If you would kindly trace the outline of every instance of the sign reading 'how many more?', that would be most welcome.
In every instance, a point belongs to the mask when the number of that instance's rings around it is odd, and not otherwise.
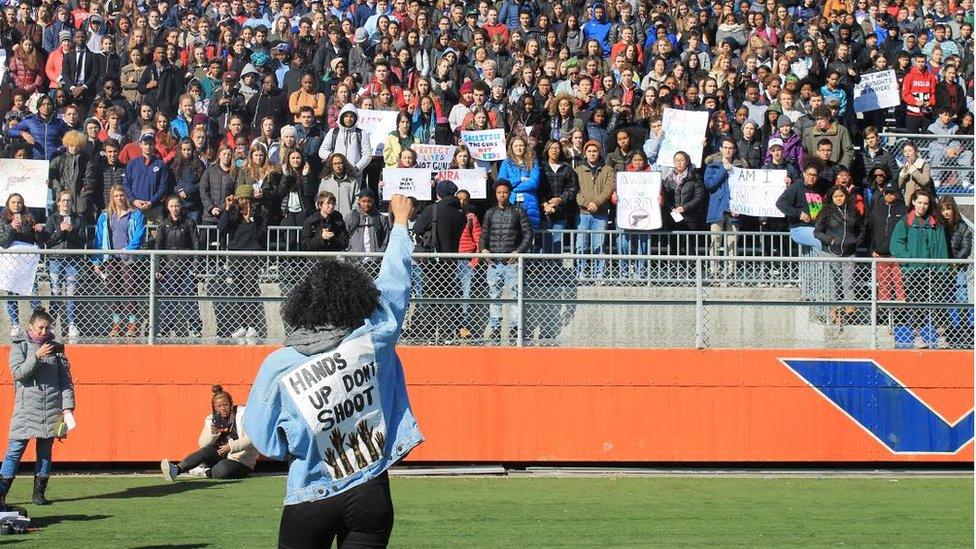
[[[746,169],[736,167],[732,169],[729,175],[730,197],[729,211],[744,215],[760,217],[774,217],[781,218],[786,216],[776,207],[776,202],[786,188],[787,171],[783,170],[768,170]]]
[[[394,194],[399,194],[412,197],[422,201],[430,201],[432,196],[432,172],[426,169],[406,168],[384,168],[383,173],[383,200],[390,200]]]
[[[505,146],[505,133],[503,129],[493,129],[489,130],[469,131],[461,131],[461,140],[470,148],[472,157],[477,160],[482,161],[500,161],[507,158],[507,154]]]

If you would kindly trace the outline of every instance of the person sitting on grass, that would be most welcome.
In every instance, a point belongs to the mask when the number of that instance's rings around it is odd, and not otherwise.
[[[235,479],[248,477],[255,465],[258,453],[248,436],[241,428],[241,418],[245,410],[245,406],[234,406],[232,396],[223,390],[222,386],[215,384],[212,388],[212,412],[204,417],[204,425],[198,440],[200,448],[178,463],[173,463],[169,460],[162,460],[160,466],[166,480],[172,482],[181,474],[186,473],[200,466],[205,466],[205,477],[216,479]]]
[[[292,328],[282,349],[275,351],[263,363],[251,390],[249,406],[243,418],[244,428],[259,451],[271,459],[288,460],[289,470],[277,546],[293,548],[330,547],[336,536],[340,547],[385,547],[393,530],[394,512],[387,470],[423,441],[407,395],[403,370],[396,349],[411,290],[410,257],[414,245],[406,229],[413,205],[406,196],[394,195],[389,203],[394,223],[376,282],[356,264],[326,258],[315,265],[304,280],[292,290],[282,309],[282,320]]]

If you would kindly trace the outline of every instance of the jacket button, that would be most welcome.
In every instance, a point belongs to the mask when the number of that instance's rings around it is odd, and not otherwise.
[[[403,452],[403,448],[402,444],[398,444],[396,447],[396,449],[397,453],[401,453]]]

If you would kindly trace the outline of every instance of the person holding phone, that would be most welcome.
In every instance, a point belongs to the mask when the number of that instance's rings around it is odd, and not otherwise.
[[[8,448],[0,470],[0,510],[7,510],[5,498],[14,480],[22,456],[29,441],[35,439],[36,458],[32,502],[37,505],[49,505],[45,494],[51,470],[53,440],[57,437],[63,438],[67,434],[64,429],[65,413],[73,411],[76,405],[70,366],[62,344],[54,340],[52,329],[53,319],[43,308],[37,307],[30,317],[27,333],[14,338],[10,348],[9,365],[14,383],[15,400],[10,424]]]
[[[85,216],[74,213],[74,196],[71,190],[62,190],[56,196],[56,209],[47,219],[44,230],[39,235],[48,249],[83,249],[86,242],[87,228],[85,221]],[[63,255],[49,255],[47,269],[49,276],[52,296],[74,296],[77,288],[80,263],[84,257]],[[52,318],[61,318],[62,337],[67,334],[68,343],[75,343],[80,334],[75,322],[75,302],[69,298],[62,306],[62,301],[51,301],[51,313]],[[59,315],[63,309],[64,316]]]
[[[38,235],[44,230],[44,225],[36,221],[26,208],[23,196],[18,193],[11,193],[8,197],[2,214],[0,214],[0,247],[8,248],[14,245],[27,246],[35,246],[38,241]],[[22,331],[19,325],[18,301],[7,300],[7,314],[11,325],[10,334],[12,340],[22,335]],[[36,300],[31,300],[30,304],[32,308],[37,308],[41,303]],[[32,293],[37,294],[35,281],[35,289]]]
[[[211,412],[205,416],[203,427],[198,440],[200,448],[178,463],[174,463],[165,459],[161,461],[160,466],[165,479],[171,483],[180,475],[202,466],[202,474],[207,477],[220,480],[246,478],[253,470],[259,454],[242,428],[241,422],[245,407],[234,405],[232,396],[219,385],[212,385]]]

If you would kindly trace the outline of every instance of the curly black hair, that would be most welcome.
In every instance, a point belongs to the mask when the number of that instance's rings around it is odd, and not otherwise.
[[[302,282],[295,286],[288,295],[288,299],[281,309],[281,315],[284,322],[294,328],[314,329],[325,326],[354,329],[359,327],[378,308],[380,294],[371,277],[358,266],[334,259],[323,259],[316,263]]]

